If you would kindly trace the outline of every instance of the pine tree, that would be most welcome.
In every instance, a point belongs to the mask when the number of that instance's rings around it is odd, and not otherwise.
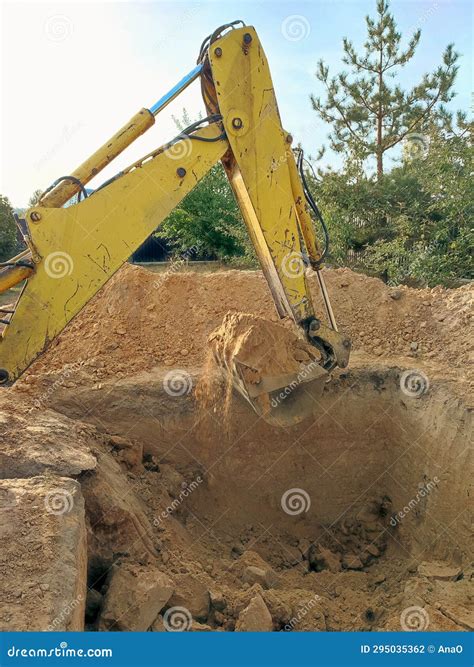
[[[333,78],[329,78],[329,70],[322,59],[318,64],[317,78],[326,87],[326,100],[311,95],[312,106],[323,120],[333,126],[329,138],[333,150],[350,154],[363,160],[375,156],[377,167],[377,179],[381,180],[384,170],[384,154],[412,134],[422,132],[426,123],[436,117],[440,123],[448,122],[450,116],[443,105],[455,96],[452,90],[458,68],[456,64],[458,57],[452,44],[448,45],[443,55],[443,63],[430,74],[425,74],[420,82],[409,91],[403,91],[399,85],[391,82],[400,70],[413,58],[420,39],[421,31],[417,30],[410,39],[404,51],[401,46],[401,35],[391,14],[387,0],[377,0],[377,19],[366,17],[367,35],[363,53],[358,53],[351,41],[344,37],[343,43],[344,55],[343,62],[351,67],[351,73],[342,72]]]

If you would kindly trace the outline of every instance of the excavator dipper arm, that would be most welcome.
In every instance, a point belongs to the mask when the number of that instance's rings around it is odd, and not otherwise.
[[[292,318],[303,330],[306,339],[320,350],[322,368],[326,371],[347,365],[350,343],[338,332],[320,272],[322,253],[315,237],[307,200],[291,145],[292,138],[282,127],[268,64],[257,34],[253,27],[230,24],[219,29],[204,43],[197,66],[174,88],[149,109],[142,109],[115,135],[69,176],[59,179],[19,221],[28,249],[0,268],[0,292],[26,279],[16,306],[2,316],[4,326],[0,343],[0,382],[13,382],[49,344],[216,163],[222,161],[238,203],[280,316]],[[88,196],[84,186],[140,135],[154,124],[156,115],[192,81],[200,77],[207,118],[194,124],[175,139],[124,170]],[[307,266],[317,271],[328,317],[327,325],[315,314],[306,276]],[[73,195],[84,193],[83,201],[64,207]]]

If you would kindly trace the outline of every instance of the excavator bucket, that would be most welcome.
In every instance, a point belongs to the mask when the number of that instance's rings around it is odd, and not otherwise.
[[[224,373],[228,381],[250,404],[258,415],[271,424],[281,427],[287,427],[298,423],[314,412],[328,376],[327,371],[322,368],[319,351],[305,341],[291,328],[252,315],[237,313],[239,314],[227,314],[220,328],[211,334],[209,341],[215,360]]]

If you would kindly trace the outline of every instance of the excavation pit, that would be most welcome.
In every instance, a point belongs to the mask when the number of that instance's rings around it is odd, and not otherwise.
[[[215,629],[235,630],[241,610],[259,593],[270,608],[274,630],[317,630],[406,629],[407,622],[427,623],[424,614],[415,621],[403,620],[404,610],[414,607],[426,609],[432,629],[460,629],[469,624],[465,613],[469,535],[466,489],[469,485],[469,413],[444,382],[406,383],[406,368],[356,368],[333,378],[314,402],[314,414],[296,426],[281,430],[261,420],[237,394],[224,412],[222,396],[214,394],[215,403],[196,400],[194,388],[200,385],[200,372],[187,371],[180,376],[183,390],[170,396],[169,373],[162,370],[104,385],[102,400],[89,390],[56,393],[56,408],[71,417],[88,421],[118,438],[119,446],[113,445],[112,455],[126,472],[136,502],[149,520],[157,561],[171,578],[198,580],[201,587],[225,592],[226,612],[211,607],[195,619]],[[116,552],[126,554],[131,535],[119,527],[112,541],[95,508],[90,521],[95,525],[92,550],[114,562]],[[143,463],[123,455],[121,437],[143,450]],[[111,503],[83,483],[87,507],[89,493],[102,503]],[[177,598],[193,608],[193,593]],[[433,606],[441,601],[446,613]]]
[[[249,313],[278,322],[266,282],[259,272],[181,273],[154,274],[138,267],[124,267],[4,398],[1,406],[2,480],[0,499],[9,509],[0,516],[8,524],[7,583],[2,630],[78,629],[80,613],[87,629],[167,631],[172,608],[186,608],[185,630],[464,630],[474,627],[469,611],[473,569],[469,562],[468,498],[471,466],[468,444],[472,416],[465,404],[468,387],[470,288],[422,290],[388,288],[379,281],[344,270],[324,270],[337,321],[354,343],[348,372],[336,372],[321,395],[304,394],[314,413],[295,426],[280,429],[259,418],[238,394],[230,399],[225,387],[205,393],[197,391],[206,375],[207,338],[228,313]],[[81,605],[66,597],[53,548],[64,543],[68,550],[66,577],[81,594]],[[46,511],[44,494],[60,489],[67,518]],[[48,544],[35,544],[44,535],[28,528],[46,520]],[[323,312],[314,279],[309,280],[317,312]]]

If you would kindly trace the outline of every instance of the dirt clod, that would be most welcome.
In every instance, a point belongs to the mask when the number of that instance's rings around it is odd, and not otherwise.
[[[113,569],[107,591],[104,599],[100,622],[100,630],[146,631],[151,625],[170,598],[174,590],[174,585],[168,576],[155,567],[133,564],[123,564]]]
[[[273,627],[272,618],[270,613],[261,595],[257,595],[251,599],[251,600],[247,607],[239,614],[238,620],[236,626],[236,631],[265,632],[271,631]]]

